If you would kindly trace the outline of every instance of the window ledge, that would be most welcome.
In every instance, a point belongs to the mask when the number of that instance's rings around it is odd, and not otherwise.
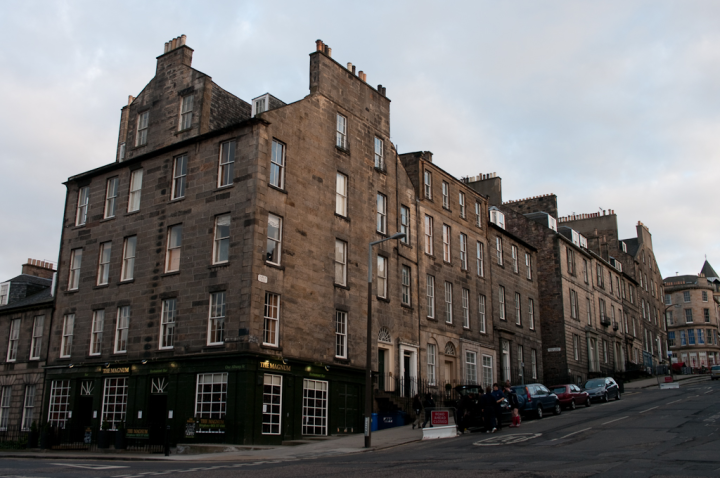
[[[230,266],[230,262],[229,261],[225,261],[225,262],[213,264],[209,265],[208,268],[210,270],[215,270],[224,268],[228,268]]]
[[[268,183],[268,187],[283,194],[288,194],[287,190],[278,187]]]
[[[63,293],[67,296],[67,295],[71,295],[75,294],[79,292],[79,289],[74,289],[72,290],[67,290]]]
[[[184,196],[176,198],[171,198],[169,202],[171,204],[180,202],[186,199],[186,197]]]
[[[437,322],[437,319],[433,317],[426,316],[426,319],[429,321],[433,322]]]
[[[270,268],[279,270],[284,271],[285,269],[286,268],[282,265],[280,265],[272,263],[265,261],[265,266]]]
[[[234,186],[234,183],[232,183],[225,185],[216,187],[213,191],[212,194],[231,188]]]
[[[383,168],[379,168],[375,166],[374,167],[375,172],[377,172],[381,174],[387,175],[387,173],[386,169]]]
[[[345,148],[338,146],[336,143],[335,147],[337,151],[343,154],[350,156],[350,150],[347,148]]]
[[[211,344],[207,344],[200,349],[204,352],[207,351],[221,350],[225,348],[225,343],[223,342],[224,343]]]
[[[434,260],[436,260],[436,258],[433,254],[429,254],[426,252],[425,251],[424,255],[433,259]]]
[[[127,356],[127,351],[124,351],[120,352],[114,352],[110,355],[113,356],[119,356],[123,357]]]
[[[128,216],[133,215],[140,213],[140,209],[136,209],[138,210],[126,212],[124,215],[124,216]]]
[[[350,290],[350,287],[346,285],[343,285],[335,283],[333,287],[337,289]]]
[[[117,216],[112,216],[110,217],[104,218],[100,220],[101,223],[104,222],[110,221],[115,219],[116,217]]]
[[[104,284],[98,285],[93,286],[92,290],[96,290],[108,288],[111,285],[108,283]]]
[[[389,303],[391,302],[390,299],[378,296],[376,296],[377,301],[382,302]]]
[[[160,277],[166,277],[178,275],[182,272],[179,270],[175,271],[172,271],[161,274]]]
[[[134,279],[129,279],[121,281],[117,284],[118,286],[123,285],[130,284],[134,283],[135,279],[133,278]]]
[[[411,249],[413,248],[411,244],[409,243],[407,243],[402,240],[401,239],[400,244],[403,246]]]
[[[414,309],[412,305],[408,304],[400,303],[401,307],[409,310],[413,310]]]
[[[351,221],[349,217],[341,215],[336,212],[334,215],[335,215],[335,217],[339,219],[347,222],[350,223]]]
[[[190,128],[187,128],[177,131],[174,133],[176,136],[190,131],[194,128],[192,127],[188,127]]]
[[[453,327],[456,325],[452,322],[448,322],[446,321],[443,323],[447,326],[451,326]]]
[[[278,351],[282,351],[283,350],[281,346],[277,346],[263,343],[264,344],[260,344],[260,348],[270,350]]]
[[[451,267],[453,266],[452,262],[447,261],[443,259],[443,263],[446,265],[450,266]]]
[[[351,360],[347,358],[335,357],[334,360],[335,363],[337,363],[345,365],[349,365],[351,362]]]
[[[71,226],[71,229],[72,231],[80,229],[85,228],[87,223],[83,223],[85,224],[75,225]]]

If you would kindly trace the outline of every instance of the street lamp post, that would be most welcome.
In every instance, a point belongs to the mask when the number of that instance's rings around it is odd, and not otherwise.
[[[368,290],[367,297],[368,301],[367,324],[366,376],[365,405],[365,421],[364,425],[365,437],[365,448],[371,448],[371,425],[372,403],[372,381],[371,374],[372,346],[371,335],[372,337],[372,247],[383,242],[394,239],[400,239],[405,237],[406,233],[396,233],[391,236],[381,240],[369,243],[368,254]]]

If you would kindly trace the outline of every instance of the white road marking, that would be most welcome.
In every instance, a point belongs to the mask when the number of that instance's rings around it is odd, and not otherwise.
[[[564,439],[571,436],[588,430],[592,429],[592,427],[588,427],[588,428],[574,432],[560,438],[560,439]]]
[[[129,468],[129,466],[107,465],[83,465],[77,464],[55,463],[50,463],[58,466],[65,466],[79,468],[95,470],[106,470],[110,469]]]
[[[706,394],[714,392],[712,391],[714,390],[710,390],[706,392],[704,393]]]
[[[638,412],[640,413],[644,413],[651,410],[658,408],[658,406],[656,406],[651,408]]]
[[[680,400],[676,400],[672,402],[669,402],[667,405],[673,404],[684,400],[685,399],[678,399]]]
[[[628,418],[628,416],[624,416],[624,417],[619,418],[606,422],[601,425],[604,425],[609,424],[623,419]]]

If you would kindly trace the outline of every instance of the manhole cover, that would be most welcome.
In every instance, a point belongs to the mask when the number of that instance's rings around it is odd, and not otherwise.
[[[542,435],[541,433],[529,433],[527,434],[518,434],[494,436],[483,440],[478,441],[473,443],[473,445],[480,446],[496,446],[520,443],[536,438]]]

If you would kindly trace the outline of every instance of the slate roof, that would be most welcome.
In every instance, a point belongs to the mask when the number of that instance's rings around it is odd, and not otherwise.
[[[620,240],[626,244],[627,252],[629,254],[634,257],[637,255],[639,248],[639,243],[637,238],[629,238],[631,239],[626,239]]]
[[[720,277],[714,270],[707,260],[706,259],[700,272],[700,273],[704,275],[708,279],[712,278],[716,278]]]
[[[15,301],[10,304],[0,307],[0,313],[11,311],[15,309],[47,303],[47,305],[51,305],[54,300],[54,298],[51,293],[51,288],[49,287],[41,291],[19,300]]]
[[[11,282],[16,283],[31,284],[46,287],[50,287],[52,284],[52,279],[47,279],[31,275],[26,274],[22,274],[9,280]]]

